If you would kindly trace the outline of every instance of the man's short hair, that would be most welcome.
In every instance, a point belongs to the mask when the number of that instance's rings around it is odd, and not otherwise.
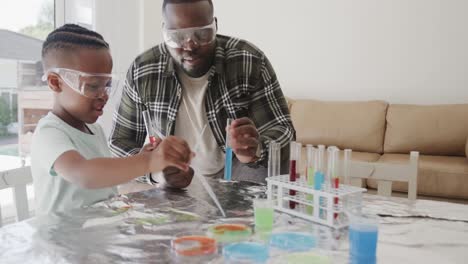
[[[209,5],[210,3],[211,8],[213,8],[213,5],[212,0],[164,0],[163,2],[163,4],[162,9],[164,14],[167,3],[168,4],[174,4],[189,3],[193,3],[203,1],[208,1]]]

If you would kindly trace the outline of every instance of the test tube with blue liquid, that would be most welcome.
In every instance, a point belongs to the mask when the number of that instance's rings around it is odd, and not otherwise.
[[[314,178],[314,189],[317,190],[321,190],[324,182],[324,166],[323,168],[324,156],[325,146],[323,145],[319,145],[318,148],[318,154],[316,157],[315,173]]]
[[[228,128],[226,134],[225,157],[225,161],[224,180],[227,181],[231,181],[232,169],[232,149],[230,143],[230,135],[229,130],[233,119],[229,118],[227,120],[227,126]]]
[[[323,162],[324,164],[324,158],[325,146],[323,145],[319,145],[318,148],[318,154],[316,157],[316,169],[314,177],[314,189],[317,190],[322,190],[322,188],[324,184],[324,178],[325,178]],[[324,210],[320,208],[319,213],[319,217],[323,219],[324,211]],[[320,207],[324,206],[324,201],[321,197],[319,201]]]

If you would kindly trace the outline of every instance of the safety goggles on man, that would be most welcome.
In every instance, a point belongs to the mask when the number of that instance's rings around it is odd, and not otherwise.
[[[75,91],[84,96],[91,98],[97,98],[101,97],[105,95],[109,96],[117,87],[118,81],[114,74],[101,74],[87,73],[75,70],[63,68],[54,68],[50,69],[43,75],[42,80],[46,81],[49,74],[55,74],[59,76],[65,83]]]
[[[203,46],[209,44],[215,40],[216,36],[216,19],[214,18],[212,23],[206,26],[200,27],[187,28],[179,29],[168,29],[163,26],[163,37],[166,44],[167,45],[172,48],[182,48],[189,40],[193,41],[196,45]]]

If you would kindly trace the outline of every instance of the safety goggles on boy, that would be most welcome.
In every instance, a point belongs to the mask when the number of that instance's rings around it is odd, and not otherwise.
[[[47,71],[42,78],[43,81],[46,81],[49,74],[53,73],[58,75],[67,85],[77,92],[84,96],[91,98],[98,98],[103,96],[104,94],[109,96],[117,87],[118,81],[114,74],[103,74],[87,73],[75,70],[63,68],[52,68]]]
[[[212,23],[206,26],[200,27],[187,28],[179,29],[168,29],[163,26],[163,37],[166,44],[167,45],[172,48],[182,48],[187,41],[191,40],[196,44],[202,46],[207,45],[214,41],[216,37],[216,19],[213,19]]]

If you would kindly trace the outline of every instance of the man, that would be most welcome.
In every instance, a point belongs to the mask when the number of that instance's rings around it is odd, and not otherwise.
[[[233,179],[257,182],[263,182],[267,174],[268,144],[273,139],[282,145],[282,171],[288,171],[288,143],[295,138],[295,131],[291,122],[286,102],[273,69],[263,52],[248,42],[227,36],[217,35],[217,22],[211,0],[165,0],[163,4],[163,31],[164,43],[154,47],[137,57],[128,71],[121,101],[114,118],[114,124],[110,144],[114,153],[120,156],[137,154],[144,143],[146,134],[141,112],[145,110],[151,111],[161,133],[167,135],[172,134],[184,138],[196,154],[195,160],[192,164],[196,171],[204,175],[223,176],[226,130],[235,156],[233,163]],[[166,172],[165,178],[172,186],[183,187],[189,184],[192,175],[175,170]],[[230,127],[226,126],[228,118],[234,119]],[[147,177],[150,184],[155,182],[152,177]]]

